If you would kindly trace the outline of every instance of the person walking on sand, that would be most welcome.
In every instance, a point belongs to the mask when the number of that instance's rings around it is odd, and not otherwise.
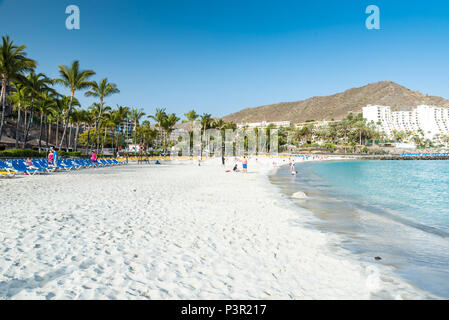
[[[247,169],[248,163],[246,156],[244,156],[243,161],[243,166],[242,164],[243,168],[242,171],[243,173],[247,173]]]
[[[94,152],[92,152],[91,158],[92,164],[92,168],[95,168],[97,165],[97,154]]]

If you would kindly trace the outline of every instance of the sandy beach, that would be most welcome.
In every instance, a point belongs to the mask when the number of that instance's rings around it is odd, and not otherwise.
[[[257,164],[251,159],[248,174],[227,173],[217,160],[210,160],[199,167],[196,163],[156,166],[130,164],[123,167],[93,169],[49,175],[20,177],[0,181],[0,298],[5,299],[370,299],[375,298],[406,299],[426,297],[410,285],[391,276],[382,267],[353,260],[349,253],[333,244],[338,240],[329,235],[304,226],[314,216],[299,209],[269,182],[267,175],[272,169],[271,160],[258,160]],[[233,163],[228,163],[225,169],[231,169]]]

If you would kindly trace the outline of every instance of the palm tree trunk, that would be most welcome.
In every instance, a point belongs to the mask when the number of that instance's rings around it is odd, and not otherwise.
[[[118,146],[119,143],[119,137],[120,133],[118,132],[117,131],[116,143],[117,151],[118,153],[119,145]]]
[[[47,149],[49,146],[48,144],[51,143],[51,138],[52,128],[52,124],[51,119],[48,123],[48,127],[47,140]]]
[[[63,135],[62,136],[59,147],[59,150],[61,150],[66,134],[71,112],[74,94],[74,91],[72,91],[70,101],[69,106],[65,119]]]
[[[56,122],[55,138],[56,139],[55,142],[55,148],[58,144],[59,136],[59,117]]]
[[[89,147],[90,143],[90,128],[88,125],[87,130],[88,130],[87,139],[86,149]]]
[[[95,125],[95,129],[94,133],[93,142],[95,141],[95,138],[97,134],[97,131],[99,123],[101,120],[103,105],[103,101],[101,97],[100,102],[100,106],[99,115]],[[91,152],[93,148],[93,143],[92,143],[90,151]],[[98,144],[97,146],[97,154],[98,152]],[[97,140],[98,142],[98,139]]]
[[[113,129],[112,136],[112,146],[113,154],[115,155],[114,149],[114,145],[115,133],[115,129]]]
[[[2,105],[2,110],[0,124],[0,140],[1,142],[3,132],[3,128],[5,115],[6,101],[6,89],[7,81],[6,77],[2,77],[2,86],[0,96],[1,101]]]
[[[77,123],[77,126],[75,134],[75,142],[74,151],[77,152],[78,143],[79,129],[80,125],[81,124]]]
[[[45,120],[46,124],[46,148],[48,151],[49,143],[49,124],[48,117],[47,115]]]
[[[107,127],[105,127],[105,130],[104,128],[105,132],[104,137],[102,145],[102,154],[104,154],[104,146],[106,141],[107,135]]]
[[[21,117],[21,105],[19,102],[18,107],[18,117],[16,125],[16,134],[15,149],[18,149],[19,145],[19,132]]]
[[[26,128],[23,145],[23,149],[27,148],[26,147],[28,137],[31,126],[31,123],[33,119],[34,102],[34,98],[33,98],[31,103],[31,107],[30,114]]]
[[[24,116],[23,129],[23,136],[24,138],[27,122],[28,124],[27,120],[28,122],[28,112],[25,108],[24,112]]]
[[[68,137],[68,143],[67,147],[70,148],[72,137],[72,126],[73,128],[72,124],[69,124],[70,128],[69,134]]]
[[[96,151],[97,155],[99,153],[100,143],[101,128],[99,126],[96,142]]]
[[[42,135],[43,119],[44,114],[41,110],[40,119],[40,123],[39,140],[39,151],[41,151],[41,150],[42,144],[41,146]]]
[[[97,122],[95,122],[94,131],[93,138],[92,136],[92,141],[89,148],[89,153],[93,150],[95,142],[95,138],[97,133]]]

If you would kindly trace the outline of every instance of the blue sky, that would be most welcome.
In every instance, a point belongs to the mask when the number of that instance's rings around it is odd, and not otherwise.
[[[77,58],[83,67],[97,71],[96,80],[106,77],[119,86],[121,94],[108,98],[106,102],[112,106],[118,104],[143,108],[147,113],[153,113],[155,108],[164,107],[180,115],[193,108],[200,113],[207,112],[219,117],[244,108],[286,101],[294,101],[314,96],[332,94],[350,88],[382,80],[392,80],[410,88],[425,93],[449,98],[449,3],[445,1],[377,1],[325,1],[201,0],[129,0],[21,0],[0,0],[0,35],[9,34],[15,42],[27,45],[29,56],[39,61],[38,71],[56,77],[59,64],[69,64]],[[81,13],[81,29],[69,31],[65,27],[65,8],[71,4],[79,5]],[[372,3],[380,8],[381,30],[367,30],[365,9]],[[85,107],[95,101],[76,93]]]

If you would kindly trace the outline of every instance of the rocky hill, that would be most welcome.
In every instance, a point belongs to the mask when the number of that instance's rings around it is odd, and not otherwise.
[[[248,108],[224,117],[224,121],[232,121],[237,123],[248,122],[246,123],[265,121],[290,121],[294,123],[304,122],[308,120],[313,120],[317,121],[326,120],[339,120],[345,117],[349,112],[358,113],[362,112],[362,107],[370,104],[374,104],[391,106],[393,110],[409,110],[421,104],[432,105],[443,107],[449,107],[449,101],[441,97],[431,96],[415,91],[411,90],[391,81],[383,81],[374,83],[358,88],[353,88],[341,93],[334,94],[329,96],[315,97],[305,100],[294,102],[285,102],[253,108]]]

